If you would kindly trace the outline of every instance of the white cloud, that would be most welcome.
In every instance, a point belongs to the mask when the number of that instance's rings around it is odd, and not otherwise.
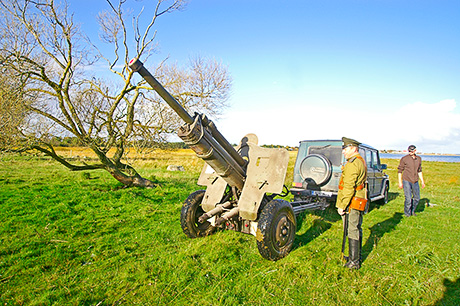
[[[289,106],[285,104],[281,107],[261,107],[257,110],[243,111],[236,110],[228,112],[226,117],[216,122],[219,129],[232,143],[237,143],[246,133],[255,133],[259,138],[259,144],[266,144],[297,145],[300,140],[311,139],[338,139],[344,136],[351,137],[380,149],[406,149],[409,144],[415,144],[419,151],[429,153],[460,153],[460,114],[455,112],[457,106],[455,100],[449,99],[432,104],[420,102],[404,105],[391,112],[382,112],[376,107],[371,110],[361,110],[342,108],[335,108],[318,105]]]

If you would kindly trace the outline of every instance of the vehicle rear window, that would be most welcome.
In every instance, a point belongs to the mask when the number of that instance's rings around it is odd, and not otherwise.
[[[342,157],[342,148],[338,146],[333,146],[328,145],[324,146],[310,146],[308,150],[308,155],[313,154],[319,154],[324,156],[329,159],[329,160],[333,166],[339,166],[341,165]]]

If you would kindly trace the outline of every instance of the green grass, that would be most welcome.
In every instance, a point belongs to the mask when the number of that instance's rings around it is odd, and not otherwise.
[[[82,173],[69,171],[47,158],[5,155],[0,160],[0,304],[7,305],[460,305],[460,185],[458,180],[460,164],[429,162],[423,164],[427,187],[422,190],[422,200],[417,217],[403,218],[403,192],[396,187],[396,160],[385,160],[391,180],[390,201],[386,206],[373,206],[364,219],[363,265],[360,271],[349,271],[341,266],[340,256],[342,225],[333,209],[303,214],[298,217],[298,229],[293,251],[285,258],[276,262],[266,261],[259,255],[254,236],[224,230],[206,238],[189,239],[182,233],[179,221],[181,206],[188,194],[200,188],[195,184],[202,164],[195,156],[174,154],[154,160],[141,162],[137,166],[146,177],[154,178],[160,185],[154,189],[125,189],[104,171]],[[166,166],[170,163],[185,165],[187,172],[166,172]],[[427,201],[436,206],[426,206]]]

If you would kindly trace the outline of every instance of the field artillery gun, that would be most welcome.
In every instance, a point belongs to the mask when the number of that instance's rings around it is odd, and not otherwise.
[[[255,235],[259,252],[266,259],[275,261],[287,255],[291,250],[296,231],[296,220],[294,211],[289,201],[274,198],[283,192],[284,182],[289,159],[289,155],[287,149],[273,149],[258,147],[257,135],[251,134],[244,136],[239,145],[235,149],[218,130],[212,121],[202,114],[190,115],[165,89],[150,73],[138,59],[132,59],[129,64],[132,70],[139,73],[150,86],[158,93],[181,118],[185,123],[178,129],[178,136],[195,152],[197,156],[206,162],[198,180],[198,185],[205,186],[207,190],[200,190],[190,194],[184,203],[181,212],[181,226],[184,233],[191,238],[201,237],[211,234],[218,228],[228,229]]]

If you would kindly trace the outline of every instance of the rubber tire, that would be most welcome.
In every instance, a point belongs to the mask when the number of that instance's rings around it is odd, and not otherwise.
[[[192,238],[203,237],[212,234],[217,229],[207,221],[203,223],[199,223],[198,219],[201,215],[205,213],[201,206],[202,201],[206,190],[198,190],[188,196],[183,205],[181,211],[180,221],[182,230],[187,237]]]
[[[296,230],[296,220],[294,212],[290,203],[284,200],[276,199],[269,202],[262,211],[258,223],[258,227],[256,235],[258,250],[262,257],[272,261],[276,261],[288,255],[292,248]]]
[[[389,185],[387,184],[385,184],[384,194],[384,198],[380,200],[379,199],[379,204],[384,205],[388,203],[389,189]]]
[[[312,154],[305,157],[300,164],[299,171],[302,178],[307,181],[311,180],[318,186],[325,185],[330,180],[332,173],[332,165],[328,158],[322,155],[318,154]],[[320,165],[320,168],[324,169],[324,174],[318,177],[317,175],[312,175],[309,170],[304,170],[305,168],[312,169],[313,167],[307,165],[307,163],[312,164],[317,164],[319,161]],[[318,181],[313,179],[315,176]]]

